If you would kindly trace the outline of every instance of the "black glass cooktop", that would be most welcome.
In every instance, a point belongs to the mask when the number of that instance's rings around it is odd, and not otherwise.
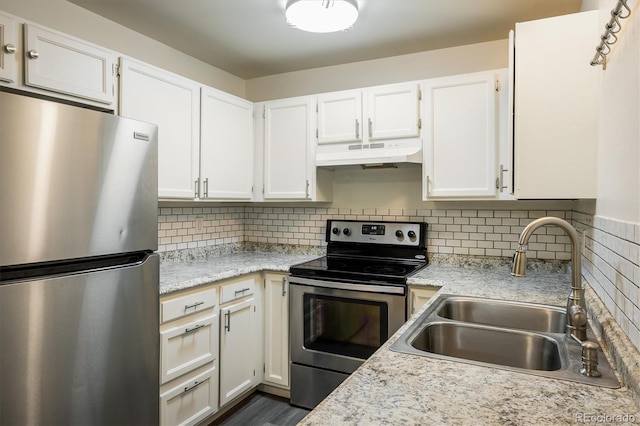
[[[370,258],[330,257],[326,256],[300,264],[292,266],[290,270],[291,274],[297,276],[338,279],[345,280],[353,280],[371,282],[378,282],[394,284],[404,284],[407,277],[426,266],[426,262],[422,261],[414,261],[395,259],[391,260]]]

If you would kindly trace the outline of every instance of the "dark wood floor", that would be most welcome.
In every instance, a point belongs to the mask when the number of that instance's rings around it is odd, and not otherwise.
[[[309,410],[291,406],[288,399],[283,398],[261,392],[256,392],[237,405],[231,412],[227,413],[222,417],[214,421],[211,425],[231,425],[254,426],[291,426],[295,425],[305,416],[309,413]]]

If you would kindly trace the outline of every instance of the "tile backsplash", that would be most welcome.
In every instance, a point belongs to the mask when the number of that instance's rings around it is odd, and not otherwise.
[[[231,244],[305,246],[316,249],[325,246],[326,219],[350,219],[384,221],[424,221],[429,224],[428,249],[430,254],[447,255],[512,257],[520,232],[533,219],[544,216],[555,216],[570,221],[581,235],[583,258],[582,269],[584,277],[614,316],[622,329],[635,345],[640,349],[640,224],[628,223],[571,210],[410,209],[304,207],[241,206],[237,207],[161,207],[158,212],[159,252],[171,252],[176,250],[217,247]],[[571,249],[569,239],[562,230],[556,227],[543,227],[535,231],[528,244],[528,257],[549,260],[570,260]]]

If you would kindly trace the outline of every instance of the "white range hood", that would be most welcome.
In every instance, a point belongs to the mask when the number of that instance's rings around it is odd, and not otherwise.
[[[404,164],[422,164],[422,145],[420,140],[413,139],[405,141],[397,141],[382,142],[367,144],[356,144],[322,145],[318,146],[316,154],[316,167],[330,167],[360,165],[375,167],[380,167],[384,165],[393,164],[397,166]]]

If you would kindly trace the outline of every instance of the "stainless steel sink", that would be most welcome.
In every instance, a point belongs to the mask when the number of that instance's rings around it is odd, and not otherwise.
[[[524,330],[554,333],[564,333],[566,324],[566,314],[565,309],[551,306],[519,302],[459,296],[453,296],[447,298],[440,306],[436,314],[440,317],[457,321]]]
[[[436,354],[476,361],[526,369],[549,371],[559,370],[562,366],[558,344],[554,339],[538,334],[526,332],[518,332],[507,329],[492,328],[466,324],[439,322],[427,324],[410,342],[413,347],[419,350]]]
[[[590,377],[580,374],[582,347],[575,339],[566,336],[564,310],[558,307],[536,304],[452,295],[441,295],[436,302],[429,306],[403,334],[390,346],[391,350],[430,358],[467,363],[612,388],[619,388],[620,384],[602,351],[598,349],[600,377]]]

